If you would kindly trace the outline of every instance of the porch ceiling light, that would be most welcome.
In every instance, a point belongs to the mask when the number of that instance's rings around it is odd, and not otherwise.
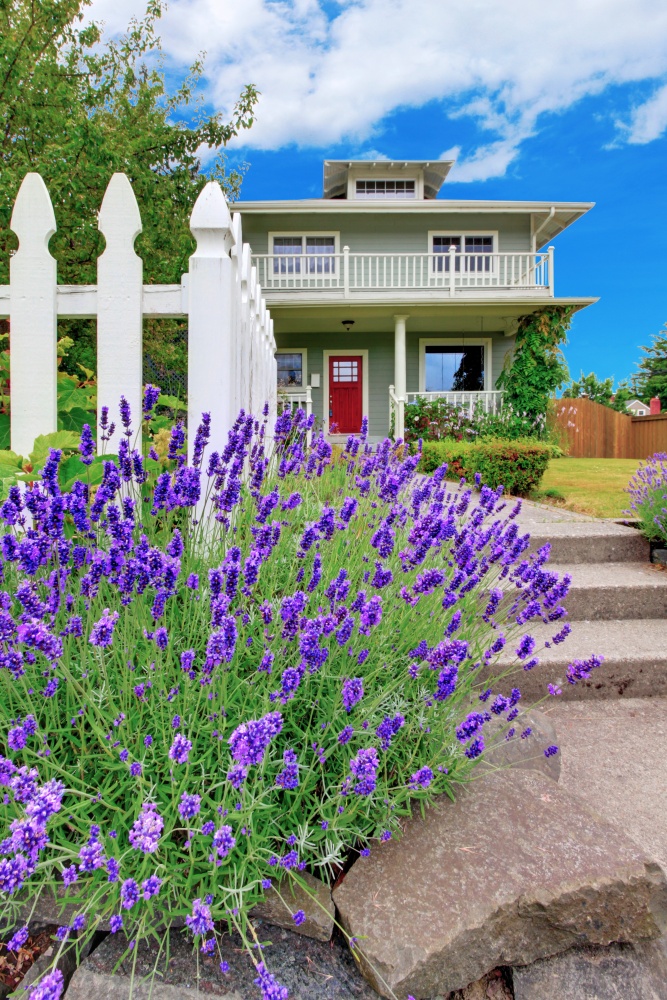
[[[355,322],[353,319],[347,319],[342,321],[342,324],[348,333],[351,328]]]

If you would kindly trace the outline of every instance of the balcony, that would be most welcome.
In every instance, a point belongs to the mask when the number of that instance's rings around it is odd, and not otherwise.
[[[455,298],[472,298],[529,296],[554,297],[553,247],[543,253],[461,253],[453,248],[446,253],[353,253],[346,246],[342,253],[289,255],[285,254],[261,254],[252,256],[252,263],[257,269],[257,277],[263,291],[274,304],[295,295],[302,301],[305,296],[312,301],[331,299],[396,298],[395,292],[407,293],[408,297]]]

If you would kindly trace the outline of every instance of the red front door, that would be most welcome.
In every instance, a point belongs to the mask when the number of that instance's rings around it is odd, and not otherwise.
[[[329,428],[331,433],[360,433],[362,419],[362,356],[329,356]]]

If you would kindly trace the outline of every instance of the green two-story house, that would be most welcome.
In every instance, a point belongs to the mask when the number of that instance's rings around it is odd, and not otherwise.
[[[252,247],[252,263],[274,321],[279,391],[316,414],[329,435],[356,433],[366,413],[372,438],[385,437],[392,423],[396,437],[402,434],[404,406],[418,396],[445,397],[457,405],[496,409],[502,397],[495,384],[514,342],[519,318],[552,303],[582,308],[596,299],[555,297],[553,239],[593,206],[589,203],[467,201],[447,199],[440,191],[453,162],[325,161],[323,198],[292,201],[239,202],[233,207],[242,214],[243,239]]]

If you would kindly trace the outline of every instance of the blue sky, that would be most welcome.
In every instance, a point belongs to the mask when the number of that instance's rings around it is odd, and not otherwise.
[[[372,157],[431,159],[456,155],[457,163],[440,196],[457,198],[595,201],[596,207],[556,240],[556,295],[598,295],[601,301],[575,317],[566,353],[573,376],[583,369],[619,379],[633,372],[640,349],[667,320],[667,4],[662,0],[559,0],[558,4],[537,6],[533,0],[475,0],[287,0],[172,0],[160,28],[169,72],[177,74],[203,50],[207,51],[204,96],[207,105],[227,113],[245,83],[254,82],[262,93],[255,127],[229,152],[231,163],[250,163],[242,193],[244,199],[319,197],[323,158]],[[143,0],[93,0],[92,11],[114,34],[143,12]]]

